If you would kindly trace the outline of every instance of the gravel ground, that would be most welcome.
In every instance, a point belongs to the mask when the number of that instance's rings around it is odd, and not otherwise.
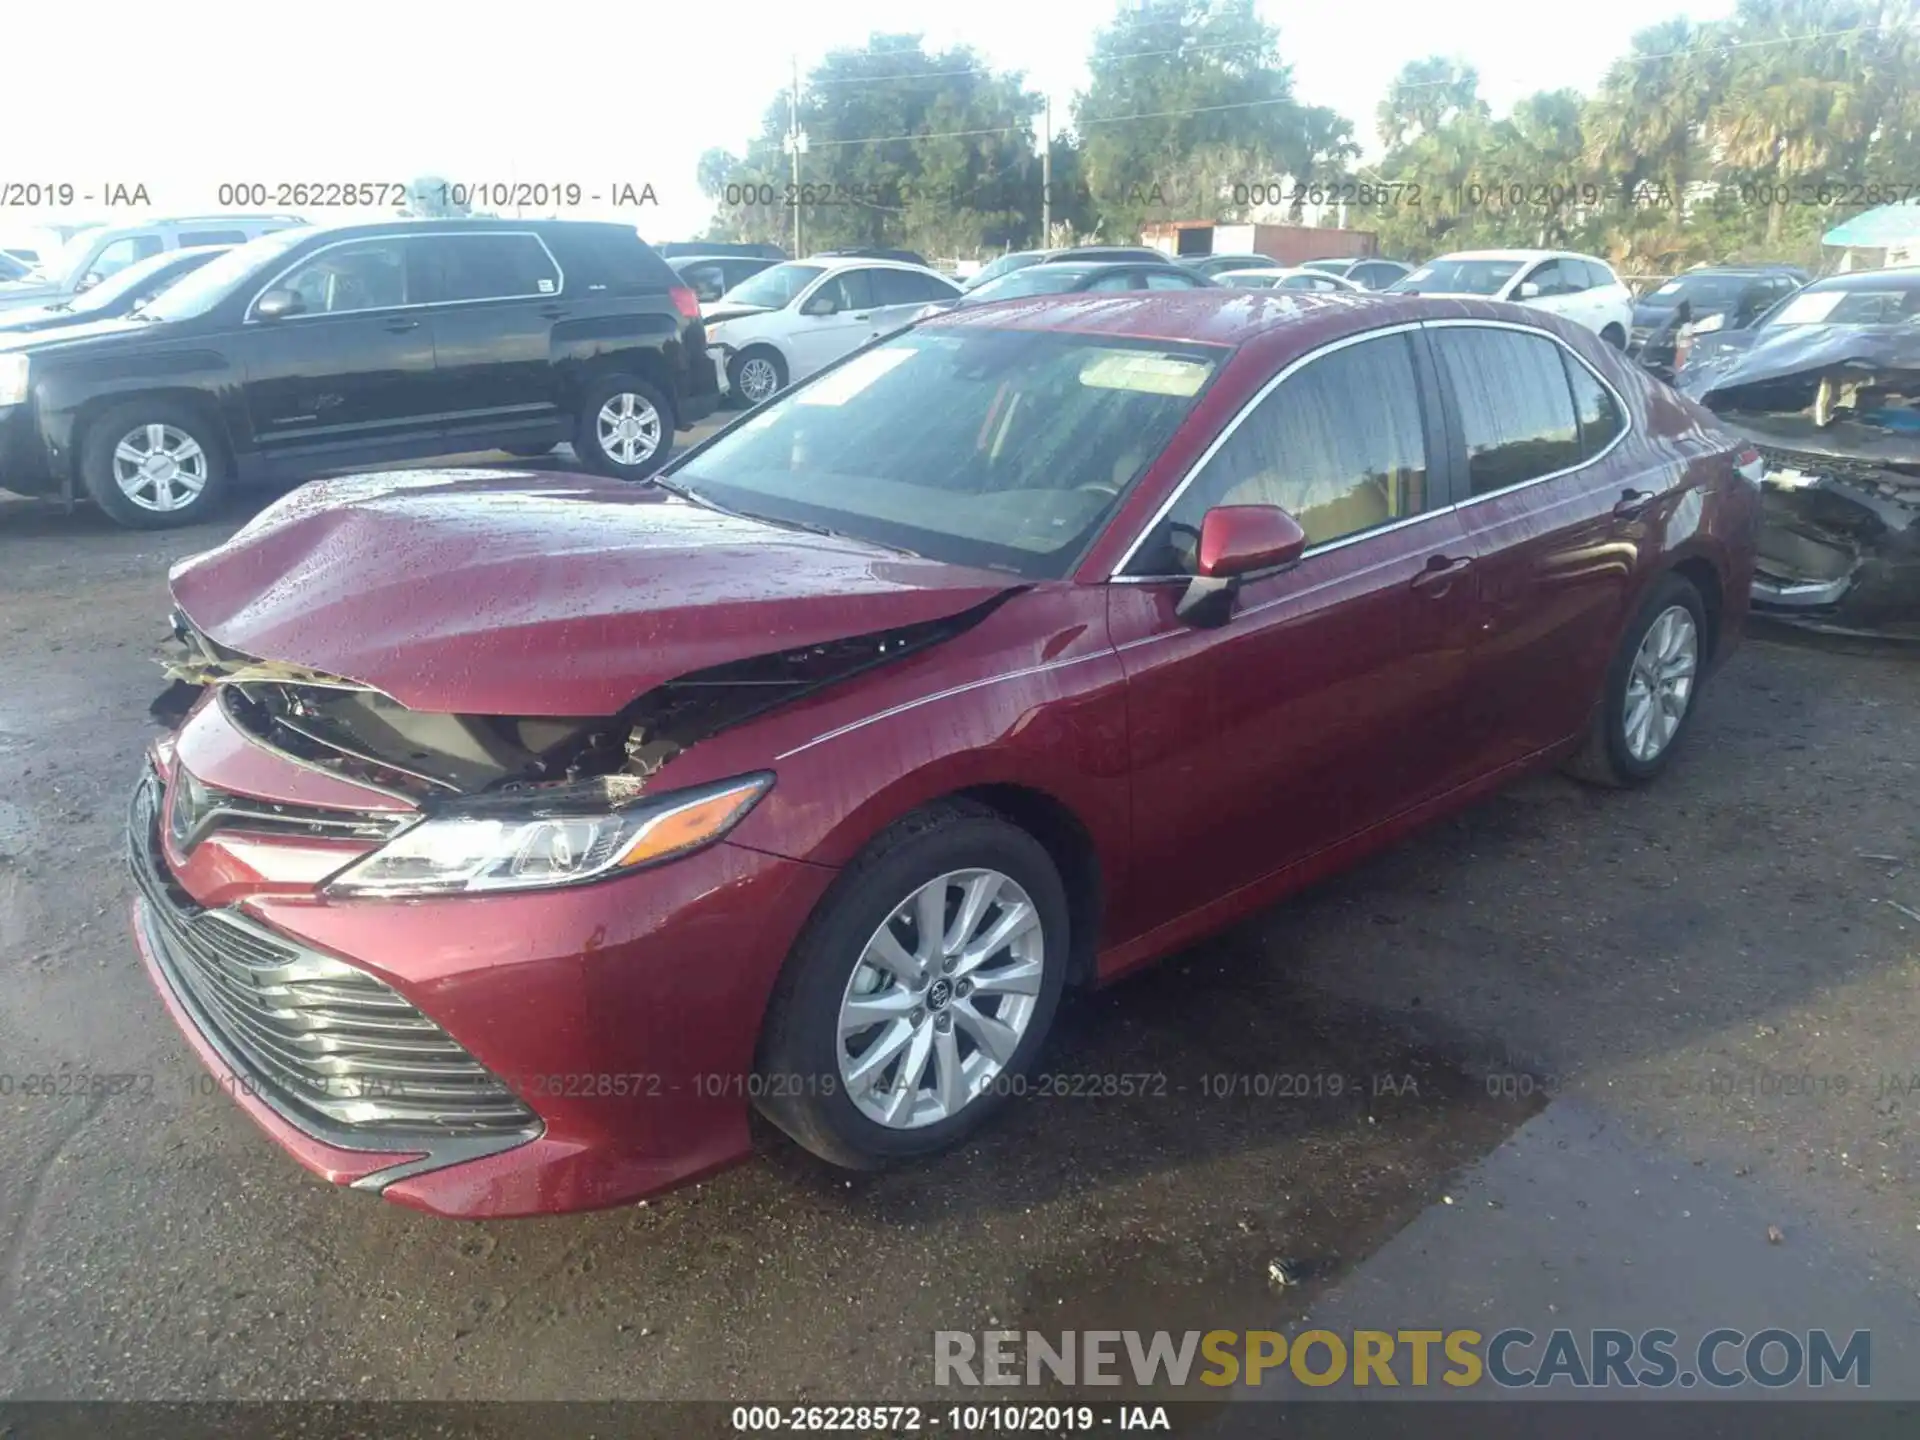
[[[1920,666],[1910,656],[1755,639],[1707,691],[1686,752],[1659,786],[1633,794],[1596,793],[1554,777],[1527,781],[1282,908],[1064,1012],[1049,1069],[1164,1073],[1165,1095],[1131,1100],[1027,1100],[964,1151],[916,1169],[848,1181],[766,1134],[752,1164],[654,1203],[597,1215],[483,1225],[444,1223],[320,1184],[288,1161],[229,1103],[196,1087],[197,1066],[148,987],[125,932],[121,810],[145,738],[169,562],[218,541],[238,520],[155,537],[0,501],[0,979],[0,1075],[16,1077],[0,1126],[0,1397],[897,1398],[929,1390],[934,1328],[1223,1328],[1286,1319],[1437,1201],[1453,1178],[1562,1092],[1729,1182],[1765,1187],[1816,1223],[1850,1233],[1890,1286],[1920,1282],[1909,1083],[1920,1084],[1914,976],[1920,927]],[[21,1095],[18,1077],[83,1071],[152,1074],[153,1095],[99,1100]],[[1343,1077],[1338,1099],[1212,1098],[1206,1076],[1274,1072]],[[1264,1278],[1275,1255],[1294,1259],[1308,1282],[1276,1301]]]

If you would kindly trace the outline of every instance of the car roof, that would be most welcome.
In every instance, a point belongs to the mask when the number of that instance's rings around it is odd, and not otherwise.
[[[1571,258],[1605,264],[1599,257],[1579,252],[1551,249],[1510,248],[1506,249],[1488,249],[1451,252],[1435,257],[1429,264],[1442,260],[1514,260],[1519,261],[1554,258]]]
[[[782,263],[798,263],[812,265],[831,273],[850,268],[886,268],[899,269],[913,272],[939,274],[928,266],[876,257],[817,255],[802,260]]]
[[[1813,281],[1808,288],[1837,289],[1871,288],[1874,283],[1891,279],[1903,283],[1920,282],[1920,264],[1843,272]]]
[[[1357,315],[1365,315],[1368,328],[1404,321],[1482,313],[1459,300],[1375,293],[1242,290],[1216,286],[1164,291],[1126,292],[1095,296],[1080,292],[1011,298],[952,310],[922,322],[929,326],[966,325],[986,329],[1039,330],[1235,347],[1282,326],[1339,329]],[[1487,313],[1504,319],[1520,308],[1482,302]]]

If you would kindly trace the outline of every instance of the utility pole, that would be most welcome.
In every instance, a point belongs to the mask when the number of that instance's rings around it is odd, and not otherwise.
[[[1042,196],[1042,225],[1041,246],[1046,249],[1051,243],[1051,104],[1050,95],[1045,98],[1042,162],[1043,191]]]
[[[791,176],[793,191],[793,243],[795,260],[804,258],[800,201],[800,157],[806,148],[806,135],[799,129],[798,114],[799,84],[797,54],[791,57],[792,64],[789,112],[790,118],[789,128],[784,144],[791,157]]]

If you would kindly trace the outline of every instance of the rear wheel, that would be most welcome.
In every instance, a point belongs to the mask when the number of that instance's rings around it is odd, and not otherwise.
[[[1643,785],[1663,771],[1692,717],[1705,655],[1705,608],[1697,589],[1681,576],[1669,575],[1660,582],[1624,634],[1608,673],[1606,688],[1585,746],[1567,767],[1573,774],[1596,783],[1617,787]]]
[[[1045,1039],[1064,984],[1069,938],[1065,889],[1047,852],[1032,836],[981,806],[944,801],[910,816],[877,838],[836,884],[790,956],[761,1044],[761,1109],[803,1146],[830,1162],[857,1169],[938,1151],[960,1141],[1015,1091]]]
[[[634,377],[618,376],[593,386],[580,410],[574,448],[581,461],[598,472],[622,478],[643,478],[665,463],[674,442],[675,416],[671,403],[650,383]]]
[[[156,399],[132,402],[109,411],[88,429],[80,455],[80,476],[89,495],[103,511],[122,526],[148,531],[194,524],[214,513],[225,498],[227,465],[213,425],[198,411],[172,400]]]

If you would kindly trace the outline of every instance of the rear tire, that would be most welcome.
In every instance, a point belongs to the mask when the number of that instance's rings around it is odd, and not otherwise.
[[[105,514],[123,527],[141,530],[169,529],[197,523],[214,515],[225,501],[230,469],[215,425],[196,408],[168,399],[134,400],[109,410],[88,428],[80,451],[79,474],[87,493]]]
[[[1705,606],[1696,587],[1683,577],[1669,573],[1658,584],[1624,632],[1608,671],[1604,691],[1583,748],[1565,765],[1569,773],[1588,782],[1615,788],[1635,787],[1650,782],[1665,769],[1690,724],[1697,705],[1700,677],[1707,658]]]
[[[676,416],[671,402],[650,382],[631,376],[613,376],[591,387],[579,412],[574,447],[580,462],[599,473],[625,479],[643,479],[664,464],[671,452],[675,436]]]
[[[1064,987],[1070,944],[1066,890],[1048,853],[1034,837],[980,804],[945,800],[909,815],[876,838],[832,887],[789,956],[768,1015],[760,1049],[758,1107],[799,1144],[830,1163],[855,1170],[949,1149],[980,1125],[1015,1091],[1043,1045]],[[924,891],[938,908],[937,933],[923,939],[919,905]],[[991,936],[1004,925],[1015,933],[997,942]]]

